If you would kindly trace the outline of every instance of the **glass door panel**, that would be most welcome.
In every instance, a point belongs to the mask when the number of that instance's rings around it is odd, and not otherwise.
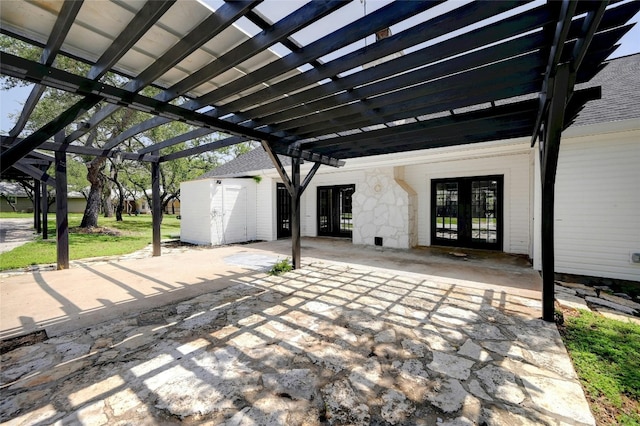
[[[339,189],[339,215],[340,233],[344,234],[348,234],[352,233],[353,226],[352,209],[352,195],[355,189],[354,187],[344,187]]]
[[[487,243],[491,244],[497,242],[497,226],[498,214],[497,210],[498,184],[498,180],[479,180],[471,182],[472,207],[471,211],[472,215],[471,219],[472,229],[471,236],[474,242]]]
[[[462,247],[495,249],[502,250],[502,198],[503,176],[483,176],[481,177],[472,177],[432,180],[432,217],[431,221],[432,241],[433,245],[446,245]]]
[[[278,182],[277,189],[277,238],[286,238],[291,236],[290,220],[291,218],[291,197],[284,184]]]
[[[330,188],[318,188],[318,235],[329,235],[331,230],[331,194],[332,192]]]
[[[324,236],[351,237],[353,228],[352,205],[352,196],[355,191],[355,185],[338,185],[340,186],[318,187],[317,197],[318,231],[318,235]]]
[[[443,182],[436,184],[436,237],[440,239],[453,240],[458,240],[458,182]]]

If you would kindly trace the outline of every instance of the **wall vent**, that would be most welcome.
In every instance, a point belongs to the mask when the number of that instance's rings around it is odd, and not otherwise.
[[[382,246],[383,244],[383,238],[381,237],[374,237],[374,245],[377,246]]]

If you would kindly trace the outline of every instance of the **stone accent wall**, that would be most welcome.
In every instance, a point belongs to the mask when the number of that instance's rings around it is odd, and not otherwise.
[[[417,244],[416,199],[416,193],[403,179],[404,167],[388,168],[378,168],[366,171],[362,183],[356,186],[356,191],[353,197],[353,216],[354,220],[353,237],[353,244],[374,245],[374,237],[383,237],[383,247],[398,248],[409,248]]]

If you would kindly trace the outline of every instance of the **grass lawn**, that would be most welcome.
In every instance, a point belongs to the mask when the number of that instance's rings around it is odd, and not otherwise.
[[[83,230],[77,229],[82,219],[82,214],[69,214],[69,224],[70,228],[69,243],[70,260],[79,259],[91,257],[126,254],[134,252],[143,248],[152,242],[152,215],[125,216],[123,222],[118,222],[113,218],[99,217],[100,232],[88,233]],[[49,240],[42,240],[41,236],[34,241],[26,244],[8,252],[0,254],[0,270],[14,269],[39,264],[56,263],[56,244],[55,217],[50,216],[48,230]],[[177,238],[180,231],[180,222],[175,216],[165,215],[162,222],[161,233],[161,239]],[[1,213],[0,218],[33,218],[32,214]]]
[[[558,327],[584,389],[598,425],[640,425],[640,326],[632,323],[608,319],[596,313],[586,311],[564,310],[564,325]]]

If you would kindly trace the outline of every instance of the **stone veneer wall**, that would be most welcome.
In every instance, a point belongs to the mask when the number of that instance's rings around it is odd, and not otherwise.
[[[353,244],[359,244],[374,245],[374,237],[383,237],[383,247],[398,248],[409,248],[417,245],[417,233],[416,210],[417,203],[415,191],[403,180],[404,167],[390,168],[378,168],[366,171],[362,182],[356,186],[356,191],[352,199],[354,225],[353,232]]]

